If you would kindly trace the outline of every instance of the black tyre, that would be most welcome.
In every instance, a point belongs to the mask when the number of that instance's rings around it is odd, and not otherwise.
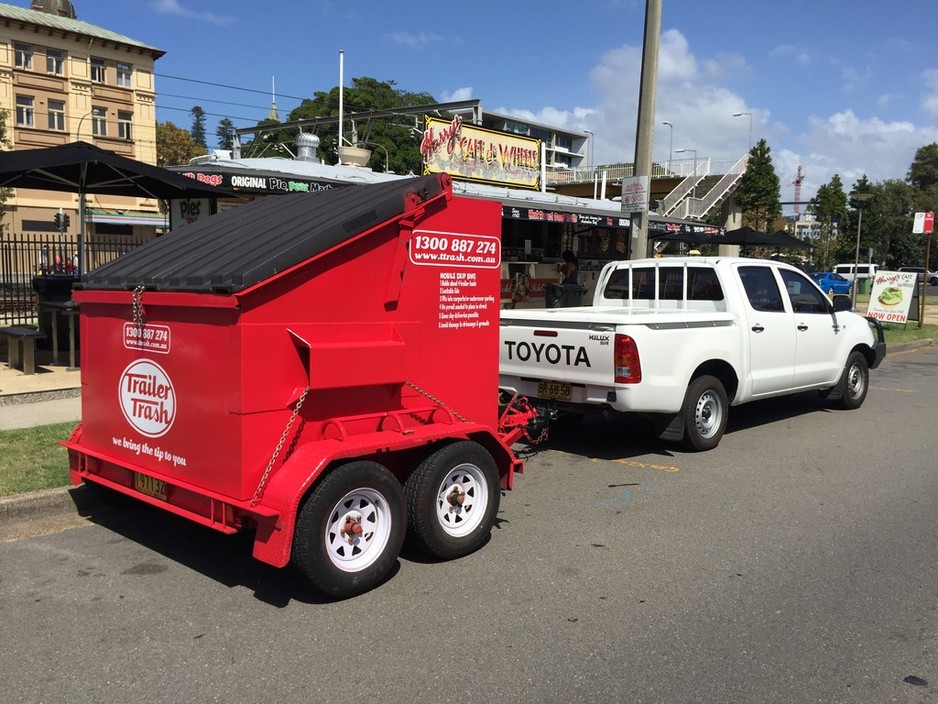
[[[861,352],[853,351],[848,357],[842,377],[838,385],[840,394],[836,401],[839,407],[846,410],[851,410],[859,408],[865,400],[869,386],[869,371],[867,359]]]
[[[298,513],[293,548],[293,562],[303,578],[319,591],[330,596],[344,598],[365,592],[381,583],[391,571],[398,557],[406,532],[406,511],[402,488],[396,478],[383,465],[368,461],[355,461],[341,466],[331,472],[308,497]]]
[[[685,428],[683,442],[686,448],[695,451],[705,451],[715,448],[719,443],[724,433],[728,415],[728,402],[726,392],[720,380],[712,376],[706,375],[692,380],[686,392],[683,411]]]
[[[407,502],[409,539],[425,552],[440,559],[454,559],[467,555],[480,547],[489,535],[494,524],[500,500],[499,473],[494,459],[480,444],[470,441],[460,441],[441,448],[421,463],[405,483],[404,490]]]

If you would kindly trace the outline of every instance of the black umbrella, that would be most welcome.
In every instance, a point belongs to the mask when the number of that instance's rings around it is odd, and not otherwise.
[[[714,238],[708,235],[702,233],[673,231],[656,234],[652,233],[648,236],[652,239],[665,242],[677,242],[693,244],[699,244],[710,243]]]
[[[809,249],[813,246],[811,244],[791,235],[783,230],[778,230],[770,235],[776,242],[776,247],[793,248]]]
[[[198,197],[223,197],[233,195],[166,169],[127,158],[84,142],[79,141],[54,147],[19,151],[0,152],[0,187],[75,192],[79,197],[79,226],[78,231],[79,271],[84,272],[83,251],[85,195],[91,193],[161,199],[174,199]]]
[[[765,232],[757,230],[748,226],[745,226],[740,228],[726,231],[724,235],[720,239],[720,244],[733,245],[733,244],[746,245],[769,246],[779,246],[772,236]]]

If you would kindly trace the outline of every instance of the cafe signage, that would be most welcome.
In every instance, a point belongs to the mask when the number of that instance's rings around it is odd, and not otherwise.
[[[540,188],[541,144],[539,140],[464,124],[461,117],[457,115],[449,122],[429,117],[425,117],[425,129],[420,149],[424,166],[424,174],[437,173],[447,173],[455,179],[511,187],[536,189]]]

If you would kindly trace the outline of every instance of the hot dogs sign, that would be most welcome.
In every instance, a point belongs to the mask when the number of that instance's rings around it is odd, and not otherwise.
[[[425,174],[436,173],[449,173],[453,178],[498,185],[537,189],[540,185],[541,145],[540,140],[504,133],[464,124],[458,115],[448,122],[432,118],[425,118],[425,129],[421,145]]]

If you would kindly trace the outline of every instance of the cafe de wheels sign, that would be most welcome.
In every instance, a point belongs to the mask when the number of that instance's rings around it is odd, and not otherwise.
[[[424,174],[446,173],[457,179],[505,186],[536,189],[540,187],[541,151],[541,140],[509,134],[465,124],[458,115],[449,122],[429,117],[425,117],[425,129],[420,149],[424,166]]]

